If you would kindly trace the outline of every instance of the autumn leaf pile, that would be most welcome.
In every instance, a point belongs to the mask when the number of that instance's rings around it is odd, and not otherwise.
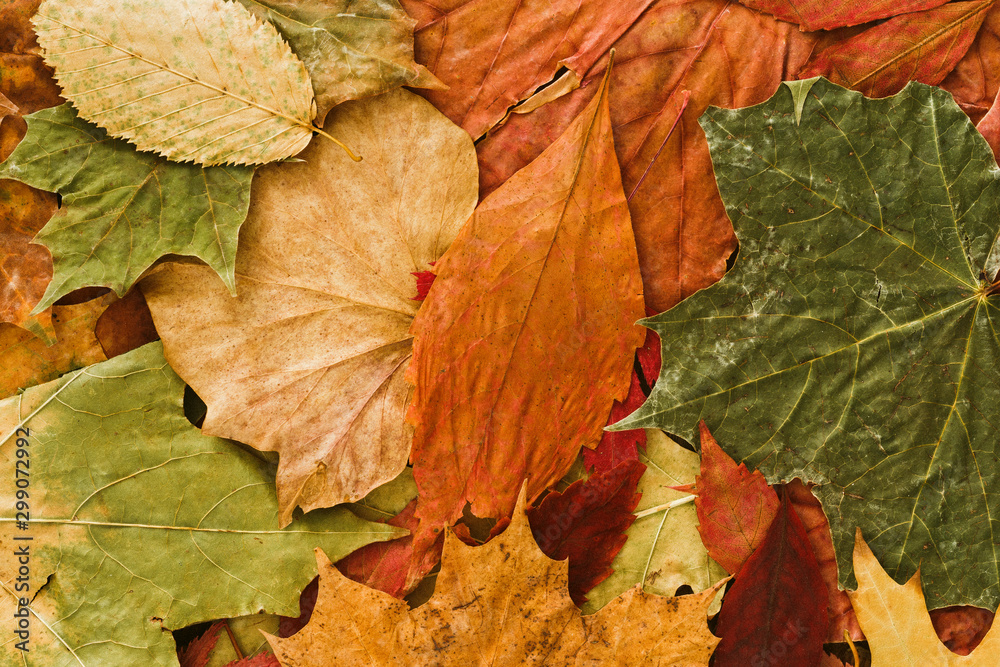
[[[993,613],[1000,602],[1000,300],[1000,8],[991,0],[622,0],[525,1],[267,0],[0,0],[0,475],[0,607],[3,665],[317,666],[322,665],[993,665]]]

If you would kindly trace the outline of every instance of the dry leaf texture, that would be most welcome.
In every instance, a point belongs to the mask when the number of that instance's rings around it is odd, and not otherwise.
[[[635,244],[613,147],[605,81],[602,91],[550,149],[482,202],[436,268],[437,279],[414,322],[415,345],[411,376],[417,386],[410,414],[415,428],[412,460],[420,497],[416,515],[435,527],[452,523],[461,516],[467,499],[476,517],[510,516],[522,480],[528,479],[528,496],[533,499],[564,475],[582,446],[596,447],[612,403],[627,394],[635,348],[643,342],[643,332],[633,324],[644,312]]]
[[[940,83],[966,53],[994,0],[979,0],[953,3],[918,13],[900,15],[842,42],[837,43],[822,51],[798,76],[802,78],[824,75],[834,82],[873,97],[881,97],[898,93],[910,80],[930,84]]]
[[[938,637],[927,612],[918,570],[904,585],[897,584],[884,570],[864,540],[860,528],[856,532],[853,561],[859,589],[848,593],[862,629],[867,637],[872,654],[872,667],[897,667],[903,665],[918,667],[994,667],[1000,652],[1000,632],[990,631],[971,655],[961,656],[948,650]]]
[[[398,665],[402,666],[535,665],[618,665],[705,666],[718,640],[708,631],[705,612],[716,590],[678,598],[664,598],[632,589],[596,614],[583,618],[567,594],[568,562],[550,560],[535,546],[524,510],[523,490],[512,523],[502,534],[480,547],[466,546],[449,530],[434,595],[427,603],[409,612],[406,603],[344,578],[319,551],[320,591],[312,619],[302,631],[287,639],[268,637],[279,661],[285,667]]]
[[[608,48],[641,14],[654,0],[627,0],[611,3],[601,0],[402,0],[403,7],[417,19],[415,46],[417,58],[448,86],[448,90],[428,92],[424,96],[477,139],[504,117],[510,107],[527,98],[539,87],[549,82],[562,64],[582,77]]]
[[[322,125],[330,108],[345,101],[376,95],[401,86],[442,89],[446,87],[424,67],[413,61],[413,29],[416,22],[403,11],[397,0],[240,0],[254,15],[271,22],[288,41],[309,72],[317,104],[316,122]]]
[[[617,63],[611,76],[612,99],[611,112],[616,149],[636,237],[646,303],[659,313],[724,275],[727,260],[736,246],[731,224],[718,194],[707,144],[697,119],[710,104],[732,108],[755,104],[768,98],[784,79],[790,79],[808,57],[816,38],[790,25],[726,0],[658,0],[615,43]],[[490,191],[540,154],[570,123],[593,97],[607,66],[604,58],[587,72],[579,89],[524,116],[512,116],[504,126],[478,144],[483,194]]]
[[[944,4],[948,0],[865,0],[861,2],[854,0],[739,0],[743,4],[754,9],[771,14],[783,20],[798,24],[805,30],[828,30],[845,26],[852,26],[890,17],[906,12],[915,12]]]
[[[204,164],[261,164],[297,154],[310,142],[315,111],[311,84],[307,71],[270,24],[260,22],[238,3],[221,0],[176,0],[167,4],[153,0],[94,0],[83,3],[60,0],[44,0],[34,19],[38,38],[66,98],[73,102],[81,116],[107,130],[111,136],[128,139],[141,150],[153,151],[177,161],[192,161]]]
[[[315,575],[313,549],[319,546],[335,560],[370,542],[398,537],[402,530],[364,521],[342,508],[313,512],[283,530],[278,527],[273,467],[256,453],[232,441],[207,437],[186,421],[182,408],[184,385],[167,364],[158,342],[83,369],[0,402],[0,471],[13,481],[15,469],[29,468],[30,527],[16,528],[16,485],[0,487],[0,548],[13,554],[16,537],[31,536],[29,590],[16,592],[30,600],[31,640],[27,663],[10,640],[0,645],[0,664],[39,667],[169,667],[178,663],[171,630],[210,620],[266,611],[287,614],[296,610],[298,593]],[[13,557],[0,560],[0,598],[11,599],[21,564]]]
[[[365,153],[365,162],[355,163],[329,141],[313,144],[303,156],[305,162],[274,165],[260,171],[254,183],[249,214],[242,233],[236,271],[239,296],[231,298],[209,269],[176,263],[143,282],[143,289],[171,364],[209,406],[204,431],[281,453],[278,484],[283,526],[289,522],[296,504],[307,510],[355,500],[401,473],[410,451],[411,430],[403,418],[412,390],[403,377],[411,352],[410,322],[420,306],[412,274],[439,258],[475,206],[477,173],[473,145],[468,136],[420,98],[403,90],[341,106],[330,113],[327,126]]]

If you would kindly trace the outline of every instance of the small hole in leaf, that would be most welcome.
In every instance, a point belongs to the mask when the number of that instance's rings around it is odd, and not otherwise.
[[[201,428],[207,413],[207,406],[194,391],[190,386],[185,386],[183,406],[185,416],[192,425]]]

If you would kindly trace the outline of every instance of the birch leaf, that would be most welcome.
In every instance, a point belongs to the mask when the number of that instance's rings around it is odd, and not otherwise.
[[[363,521],[341,507],[303,517],[284,530],[279,529],[273,465],[239,444],[203,435],[185,419],[182,407],[184,385],[165,362],[160,343],[153,343],[115,359],[89,367],[0,402],[0,472],[13,482],[16,468],[27,471],[30,520],[26,529],[15,527],[15,484],[5,484],[0,495],[0,544],[6,554],[26,545],[30,554],[29,588],[16,593],[30,601],[30,664],[48,667],[178,665],[171,630],[217,618],[261,612],[297,614],[299,592],[316,574],[313,549],[318,546],[335,560],[367,543],[399,537],[399,529]],[[9,603],[18,575],[16,557],[0,560],[0,595]],[[10,634],[0,650],[0,665],[24,664]]]
[[[206,167],[175,163],[148,153],[137,152],[123,141],[110,139],[104,131],[79,118],[69,103],[28,116],[28,134],[0,169],[0,178],[12,178],[40,189],[62,194],[62,206],[34,239],[51,250],[55,274],[34,311],[40,311],[80,286],[109,286],[121,297],[153,262],[167,254],[195,256],[205,261],[232,291],[235,286],[234,269],[238,231],[246,216],[252,169],[232,166]]]
[[[73,102],[82,117],[107,130],[111,136],[128,139],[141,150],[155,152],[176,161],[191,161],[203,164],[261,164],[295,155],[309,143],[314,129],[311,123],[315,110],[311,84],[305,67],[269,23],[261,23],[241,5],[223,0],[180,0],[176,2],[99,0],[83,3],[66,0],[44,0],[33,20],[46,61],[53,68],[65,98]]]

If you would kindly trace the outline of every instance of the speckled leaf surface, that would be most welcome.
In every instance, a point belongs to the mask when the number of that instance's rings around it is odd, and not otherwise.
[[[235,288],[235,257],[239,227],[247,216],[252,169],[244,167],[202,167],[168,161],[153,154],[138,152],[123,141],[109,138],[105,131],[79,118],[69,104],[28,115],[28,134],[0,169],[0,178],[12,178],[40,189],[62,194],[62,207],[34,239],[48,247],[53,256],[54,276],[34,312],[39,312],[76,288],[93,285],[111,287],[121,296],[155,260],[167,254],[195,256],[207,262],[232,292]]]
[[[401,530],[364,521],[343,509],[316,511],[280,531],[272,465],[239,444],[203,435],[183,417],[183,384],[163,359],[160,343],[153,343],[115,359],[88,367],[0,402],[0,469],[12,481],[19,448],[29,450],[30,523],[26,531],[14,527],[15,484],[5,484],[1,493],[0,544],[6,554],[27,543],[31,553],[31,636],[29,664],[50,666],[77,665],[125,666],[178,664],[171,634],[163,631],[213,619],[259,612],[297,615],[298,593],[316,573],[314,546],[336,560],[366,543],[398,537]],[[0,561],[1,595],[9,601],[18,562],[12,557]],[[0,664],[21,664],[12,642],[4,643]],[[16,446],[15,428],[28,429],[27,446]]]
[[[771,483],[798,477],[821,484],[815,491],[830,518],[843,586],[853,587],[851,556],[855,527],[860,526],[885,569],[899,582],[908,579],[919,565],[929,608],[965,603],[995,609],[1000,596],[997,546],[1000,460],[996,451],[1000,398],[1000,349],[996,334],[1000,311],[990,283],[998,268],[997,229],[1000,218],[1000,172],[986,143],[946,92],[914,82],[893,98],[871,100],[821,79],[811,88],[797,126],[791,92],[785,85],[766,103],[737,111],[710,109],[701,121],[708,135],[720,188],[741,245],[736,265],[721,282],[646,322],[664,340],[662,373],[648,402],[621,426],[660,426],[691,439],[701,418],[731,455],[761,470]]]
[[[238,0],[254,14],[272,23],[289,43],[308,70],[317,103],[316,123],[322,125],[329,110],[340,102],[376,95],[401,86],[441,89],[446,87],[423,66],[414,62],[414,28],[416,20],[409,17],[396,0]]]
[[[33,21],[47,64],[53,67],[64,97],[75,104],[81,116],[106,129],[113,136],[128,139],[141,150],[153,151],[177,161],[192,161],[202,164],[261,164],[299,153],[311,141],[315,111],[312,87],[305,67],[271,25],[260,21],[238,3],[221,0],[179,0],[167,3],[150,0],[95,0],[83,3],[60,0],[43,0]]]

